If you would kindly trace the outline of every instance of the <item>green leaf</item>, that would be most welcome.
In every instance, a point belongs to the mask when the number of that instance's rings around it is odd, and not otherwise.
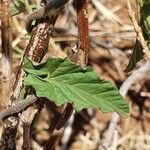
[[[10,9],[10,13],[9,11],[10,15],[10,16],[14,16],[20,13],[25,11],[26,10],[30,13],[35,9],[37,9],[37,5],[33,3],[34,4],[29,4],[29,2],[24,0],[14,0]]]
[[[140,25],[142,29],[144,36],[145,40],[150,40],[150,4],[145,4],[145,2],[141,8],[140,6],[140,17],[141,15],[140,20]]]
[[[132,56],[131,57],[128,65],[125,71],[125,72],[129,72],[133,70],[136,66],[137,62],[141,60],[143,57],[144,53],[143,53],[141,45],[138,40],[137,40],[135,44],[135,45]]]
[[[48,58],[46,62],[42,64],[35,66],[31,65],[33,64],[28,60],[25,60],[24,65],[24,69],[28,74],[25,79],[24,82],[25,85],[28,86],[32,85],[36,91],[37,96],[40,97],[47,97],[55,102],[59,106],[65,103],[70,102],[68,103],[73,103],[74,107],[77,111],[80,111],[81,109],[89,107],[101,109],[104,112],[111,112],[115,111],[119,113],[121,115],[125,116],[128,114],[129,110],[128,106],[116,88],[112,86],[110,82],[100,79],[97,77],[95,72],[92,68],[88,67],[85,71],[79,66],[70,63],[68,59],[64,59]]]
[[[10,16],[14,16],[20,13],[25,11],[25,7],[24,0],[14,0],[12,5],[10,9]]]

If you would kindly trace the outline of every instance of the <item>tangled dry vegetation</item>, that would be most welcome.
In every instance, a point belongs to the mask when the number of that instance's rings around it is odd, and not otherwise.
[[[144,59],[139,62],[135,70],[138,71],[133,75],[133,79],[125,84],[126,79],[131,76],[132,72],[127,74],[124,71],[128,63],[134,47],[136,36],[126,8],[124,2],[121,0],[90,0],[88,5],[89,17],[90,50],[89,63],[96,71],[99,76],[110,81],[117,86],[120,91],[126,91],[124,95],[125,99],[129,104],[130,108],[130,113],[128,118],[121,118],[114,113],[108,114],[104,114],[98,110],[92,110],[90,109],[84,110],[78,114],[73,114],[65,131],[64,135],[56,147],[56,149],[66,150],[64,149],[75,150],[89,150],[104,149],[102,145],[106,145],[108,150],[114,149],[123,150],[135,150],[141,149],[146,150],[150,150],[150,90],[150,72],[141,73],[140,69],[146,65],[146,60]],[[56,28],[50,41],[47,55],[61,57],[65,57],[68,48],[77,41],[76,13],[73,5],[70,1],[63,13],[56,22]],[[26,44],[27,38],[25,38],[24,19],[25,14],[21,14],[12,18],[13,26],[13,73],[17,68],[19,59]],[[44,108],[37,122],[37,126],[35,130],[39,132],[38,133],[35,138],[34,131],[32,136],[35,141],[33,144],[34,149],[40,150],[40,147],[49,136],[47,126],[48,115],[44,114],[49,114],[48,109]],[[20,128],[17,140],[18,149],[20,149],[22,132]],[[136,12],[136,0],[132,1],[132,7]],[[135,78],[138,73],[140,77]]]

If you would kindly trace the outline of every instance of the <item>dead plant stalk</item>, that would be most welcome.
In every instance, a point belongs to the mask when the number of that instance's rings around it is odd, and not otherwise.
[[[124,0],[127,8],[128,10],[128,12],[134,27],[134,29],[137,35],[137,39],[138,39],[143,49],[143,51],[145,54],[149,62],[150,60],[150,52],[145,40],[140,26],[139,26],[137,21],[135,17],[135,12],[133,11],[129,0]]]

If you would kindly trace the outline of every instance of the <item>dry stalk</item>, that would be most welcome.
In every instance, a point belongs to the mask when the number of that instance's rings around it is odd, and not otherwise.
[[[30,134],[31,129],[31,125],[35,116],[38,111],[38,109],[36,109],[33,107],[29,107],[28,109],[23,112],[21,116],[21,120],[23,123],[23,144],[22,149],[25,150],[30,150],[31,148],[31,132]]]
[[[1,4],[1,32],[2,38],[1,36],[2,42],[2,74],[2,97],[0,105],[3,107],[7,105],[8,103],[8,98],[10,90],[11,80],[11,73],[12,65],[11,67],[12,50],[11,43],[12,45],[12,35],[9,14],[9,10],[10,2],[8,1],[2,0],[0,6]]]
[[[102,4],[102,2],[98,0],[92,0],[93,5],[95,6],[100,13],[102,13],[105,18],[110,20],[114,22],[117,22],[122,25],[124,24],[122,20],[110,10]]]
[[[81,51],[79,55],[80,63],[80,64],[83,68],[87,66],[88,60],[89,43],[89,35],[88,20],[88,12],[87,10],[88,0],[76,0],[77,11],[77,15],[78,29],[78,33],[79,45],[79,49],[81,49]]]
[[[143,49],[143,51],[145,54],[149,62],[150,60],[150,52],[145,40],[140,26],[139,26],[137,21],[135,17],[135,12],[133,11],[129,0],[124,0],[127,8],[128,10],[129,15],[133,24],[135,32],[136,32],[138,41],[139,41]]]

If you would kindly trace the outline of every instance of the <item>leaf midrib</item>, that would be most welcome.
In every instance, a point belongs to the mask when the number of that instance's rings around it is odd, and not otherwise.
[[[96,103],[97,103],[98,99],[95,95],[92,95],[92,96],[88,93],[87,93],[84,91],[78,88],[74,87],[73,88],[73,84],[72,86],[65,83],[62,84],[66,84],[64,85],[68,87],[68,89],[70,89],[73,93],[79,97],[81,96],[79,95],[81,94],[77,95],[76,92],[73,91],[81,91],[79,92],[78,93],[82,92],[80,93],[83,93],[86,95],[89,95],[90,97],[94,97],[95,100],[96,98]],[[109,100],[105,99],[105,103],[107,103],[107,104],[110,108],[114,108],[116,111],[121,112],[121,113],[126,115],[127,114],[123,112],[125,111],[121,111],[123,110],[118,108],[119,107],[113,107],[116,106],[111,103],[107,101]],[[58,81],[54,80],[48,80],[46,81],[53,85],[55,85],[53,84],[58,85],[56,86],[60,88],[61,86],[65,86],[63,85]],[[103,101],[100,97],[99,101],[101,101],[101,105],[103,105],[102,101]],[[91,103],[90,105],[88,101],[89,106],[91,106]],[[61,91],[63,91],[62,88]],[[96,105],[99,105],[99,102],[98,104]]]

